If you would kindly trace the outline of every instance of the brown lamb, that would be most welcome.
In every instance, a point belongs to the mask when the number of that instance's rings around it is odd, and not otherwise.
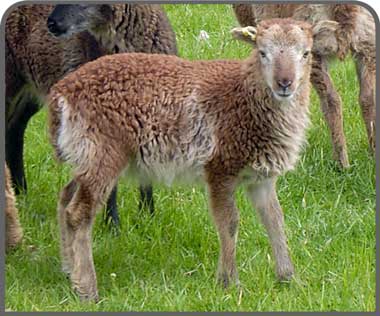
[[[255,25],[265,19],[290,17],[297,20],[301,20],[314,23],[321,20],[332,20],[339,23],[335,36],[327,40],[315,42],[313,50],[314,55],[313,68],[311,80],[320,98],[322,110],[329,128],[333,146],[334,157],[342,167],[349,167],[349,161],[343,127],[342,106],[340,97],[334,88],[329,72],[328,59],[333,56],[343,59],[351,52],[356,64],[360,88],[359,102],[361,106],[362,114],[365,123],[371,152],[375,153],[375,112],[376,108],[375,99],[376,59],[375,24],[373,17],[367,9],[358,5],[342,4],[335,4],[331,5],[321,4],[236,4],[232,7],[241,26]]]
[[[243,183],[267,230],[272,244],[279,279],[289,279],[293,274],[293,266],[289,255],[284,228],[283,214],[277,198],[275,187],[277,177],[295,166],[303,144],[308,120],[311,64],[312,60],[310,52],[314,38],[328,36],[335,30],[336,22],[322,21],[313,28],[305,22],[277,19],[261,23],[257,29],[252,27],[233,29],[234,36],[258,46],[247,60],[187,61],[174,56],[135,54],[121,54],[103,57],[85,65],[56,84],[51,90],[49,108],[49,124],[51,140],[58,158],[71,164],[74,169],[74,179],[62,190],[58,208],[60,216],[62,257],[63,270],[69,273],[73,286],[82,299],[97,299],[98,295],[92,254],[91,231],[96,211],[123,171],[136,171],[141,179],[152,178],[171,184],[175,178],[184,179],[202,178],[207,182],[211,209],[220,238],[221,248],[218,279],[224,286],[237,281],[235,253],[239,216],[234,200],[234,192],[238,184]]]
[[[22,229],[19,221],[18,210],[16,206],[15,199],[15,195],[12,186],[10,173],[7,165],[5,163],[5,201],[6,205],[5,209],[6,221],[5,219],[6,227],[6,247],[7,249],[15,247],[22,239]]]

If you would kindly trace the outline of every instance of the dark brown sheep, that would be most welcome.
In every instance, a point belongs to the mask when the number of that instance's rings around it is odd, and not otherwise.
[[[6,21],[6,155],[9,166],[16,185],[16,191],[20,188],[26,188],[23,159],[23,146],[24,132],[29,120],[38,110],[51,86],[68,73],[82,65],[103,55],[120,52],[136,51],[158,53],[176,53],[176,43],[174,33],[164,13],[160,7],[155,5],[126,5],[114,6],[121,9],[112,13],[116,15],[113,21],[123,21],[112,36],[125,36],[125,45],[109,47],[106,35],[96,38],[88,32],[84,30],[64,39],[59,39],[51,35],[48,30],[47,23],[48,18],[55,6],[36,4],[36,5],[20,5],[11,12]],[[148,184],[140,188],[141,196],[140,208],[146,203],[152,212],[153,210],[152,187]],[[116,207],[116,186],[107,204],[108,215],[112,215],[114,222],[119,223]],[[159,31],[152,28],[152,20],[163,29]],[[151,31],[150,35],[140,31],[145,28]],[[162,46],[156,44],[162,40],[166,44]],[[60,10],[58,5],[55,12]],[[134,19],[130,21],[131,14]]]
[[[48,19],[48,26],[50,31],[57,36],[62,37],[68,37],[79,32],[86,31],[90,32],[108,53],[131,52],[157,53],[164,54],[176,55],[177,51],[175,35],[172,29],[165,13],[159,5],[135,4],[111,4],[93,5],[57,5],[51,14]]]

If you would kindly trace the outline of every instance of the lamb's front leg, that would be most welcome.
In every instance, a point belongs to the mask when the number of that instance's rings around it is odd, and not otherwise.
[[[239,214],[235,204],[233,195],[235,188],[235,181],[231,179],[222,179],[219,177],[214,177],[210,176],[208,182],[209,196],[211,211],[218,231],[221,248],[217,276],[218,280],[224,287],[228,287],[232,282],[238,284],[238,275],[236,267],[236,245],[239,220]]]
[[[280,280],[290,280],[294,273],[294,269],[288,251],[287,240],[284,229],[284,219],[283,212],[278,200],[275,187],[276,179],[267,179],[259,184],[249,185],[247,189],[248,194],[254,206],[258,212],[263,223],[268,233],[271,242],[276,264],[277,275]]]

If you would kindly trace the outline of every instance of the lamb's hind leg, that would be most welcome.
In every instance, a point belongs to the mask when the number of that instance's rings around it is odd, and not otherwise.
[[[222,179],[219,177],[214,177],[210,176],[208,180],[209,195],[211,210],[219,236],[221,248],[217,276],[218,281],[225,287],[229,286],[231,282],[238,283],[238,275],[236,267],[236,245],[239,220],[239,214],[235,204],[233,195],[235,188],[235,181],[228,179]]]
[[[359,101],[361,108],[363,119],[365,123],[366,127],[369,145],[370,150],[374,155],[375,151],[375,130],[376,114],[375,91],[375,83],[376,79],[375,72],[373,69],[375,64],[374,60],[371,65],[368,63],[372,62],[360,55],[357,56],[355,56],[357,72],[360,84],[360,92]]]
[[[106,206],[106,222],[108,223],[111,221],[117,228],[120,224],[120,221],[117,206],[117,186],[115,186],[112,190],[109,197],[108,198]]]
[[[284,228],[284,219],[282,210],[278,200],[275,188],[276,179],[268,179],[259,184],[248,186],[247,191],[252,203],[258,212],[263,223],[268,233],[275,259],[277,275],[280,280],[288,280],[294,275],[294,269],[288,251],[287,240]]]
[[[117,204],[117,186],[115,186],[112,191],[107,201],[106,210],[106,221],[108,224],[111,220],[116,227],[120,226],[120,221],[118,213]],[[139,211],[142,211],[147,208],[152,216],[154,213],[154,207],[153,190],[152,185],[140,185],[139,190],[140,192]]]
[[[72,271],[73,267],[73,252],[72,247],[73,235],[69,233],[66,217],[66,208],[72,199],[74,194],[77,189],[77,183],[73,180],[67,184],[61,192],[59,201],[58,206],[58,216],[60,227],[60,233],[61,241],[60,245],[61,249],[62,271],[70,275]]]
[[[91,232],[96,212],[108,196],[116,182],[117,177],[121,169],[116,166],[109,163],[106,158],[98,163],[91,163],[88,171],[75,177],[76,189],[62,216],[65,232],[68,237],[66,240],[67,246],[71,248],[72,267],[70,276],[73,287],[81,298],[87,300],[97,300],[98,296],[95,270],[93,261]],[[70,191],[69,187],[66,192]]]
[[[64,210],[64,227],[62,231],[66,230],[67,236],[71,237],[65,240],[69,249],[67,253],[72,261],[70,269],[70,276],[73,288],[76,290],[81,299],[97,300],[98,296],[97,290],[95,269],[93,263],[91,239],[91,230],[95,213],[95,199],[91,191],[91,187],[84,181],[80,181],[76,180],[78,186],[70,202]]]
[[[140,210],[141,211],[145,208],[147,208],[152,216],[154,213],[154,207],[153,190],[152,185],[140,185],[139,189],[140,193],[139,211]]]
[[[323,113],[326,121],[329,128],[333,146],[333,151],[334,159],[338,161],[343,168],[349,167],[349,162],[348,158],[346,142],[344,134],[343,125],[342,103],[340,97],[334,88],[333,83],[328,72],[328,67],[327,60],[317,55],[313,56],[313,65],[311,77],[311,80],[319,96]]]

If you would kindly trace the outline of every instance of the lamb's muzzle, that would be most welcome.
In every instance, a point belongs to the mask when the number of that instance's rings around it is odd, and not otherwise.
[[[287,247],[282,212],[275,190],[276,178],[294,167],[301,150],[308,121],[311,57],[308,53],[313,45],[313,28],[308,24],[291,20],[272,20],[264,22],[255,28],[233,30],[233,35],[258,47],[245,61],[187,61],[174,56],[135,54],[125,54],[103,57],[82,67],[62,80],[51,89],[49,115],[51,141],[57,153],[74,167],[74,179],[62,190],[59,208],[63,237],[62,253],[65,270],[69,273],[74,287],[83,298],[97,298],[96,278],[91,249],[91,229],[95,213],[120,174],[127,168],[138,170],[142,178],[150,177],[170,183],[176,178],[191,175],[205,180],[208,187],[211,210],[219,233],[221,248],[218,277],[224,286],[237,281],[235,253],[239,214],[234,201],[234,192],[238,184],[243,183],[268,232],[276,261],[277,272],[279,279],[289,279],[294,272]],[[293,65],[287,74],[293,82],[287,87],[291,96],[281,96],[275,82],[283,80],[284,69],[279,60],[280,54],[286,54]]]

